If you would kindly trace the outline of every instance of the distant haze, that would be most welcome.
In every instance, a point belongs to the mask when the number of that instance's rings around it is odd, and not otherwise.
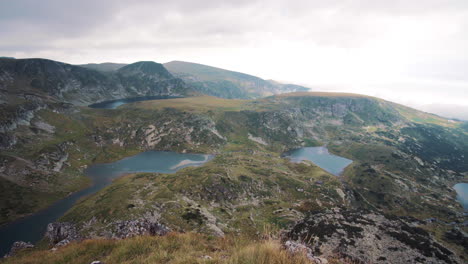
[[[0,56],[21,57],[43,57],[75,64],[107,62],[128,63],[143,60],[162,62],[177,60],[191,61],[255,75],[260,77],[309,86],[315,90],[355,92],[379,97],[419,108],[460,117],[468,115],[468,0],[362,0],[358,1],[340,0],[265,1],[245,0],[226,1],[214,0],[157,0],[126,1],[122,0],[80,1],[45,0],[0,1]]]

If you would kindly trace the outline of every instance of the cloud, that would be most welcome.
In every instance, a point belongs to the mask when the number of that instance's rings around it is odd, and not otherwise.
[[[250,0],[217,1],[213,0],[142,0],[138,1],[112,0],[91,1],[31,0],[0,1],[0,55],[19,57],[44,57],[72,63],[101,62],[107,61],[130,62],[141,60],[153,60],[161,62],[178,59],[203,63],[258,75],[262,77],[311,85],[320,89],[331,87],[384,95],[402,101],[406,94],[413,94],[425,90],[425,94],[419,98],[405,98],[416,103],[436,103],[442,100],[468,101],[465,91],[468,81],[465,71],[468,65],[468,0],[327,0],[274,0],[270,1]],[[440,89],[452,92],[441,98]],[[390,96],[394,91],[398,91],[398,96]]]

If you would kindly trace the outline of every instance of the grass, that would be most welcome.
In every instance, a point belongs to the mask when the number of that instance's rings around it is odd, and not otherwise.
[[[412,108],[408,107],[402,105],[394,104],[396,109],[400,112],[400,114],[407,118],[409,120],[416,123],[425,124],[433,124],[445,127],[449,127],[454,128],[458,126],[461,122],[450,120],[447,119],[439,116],[421,111],[416,110]]]
[[[98,219],[89,232],[100,232],[100,228],[110,221],[141,218],[147,212],[155,212],[161,215],[161,221],[170,227],[184,230],[210,233],[209,225],[204,217],[190,217],[198,214],[197,209],[207,212],[215,217],[216,223],[226,232],[256,233],[264,224],[273,224],[279,227],[283,227],[296,221],[298,216],[310,207],[314,207],[318,198],[322,203],[320,207],[331,206],[338,197],[334,190],[341,186],[338,179],[314,165],[294,164],[272,152],[259,151],[253,156],[246,150],[238,152],[219,153],[213,160],[198,168],[185,168],[173,174],[142,173],[119,178],[111,185],[92,196],[78,203],[63,217],[61,221],[84,222],[93,217]],[[322,185],[313,184],[318,180],[323,181]]]
[[[234,99],[226,99],[210,96],[200,96],[196,97],[192,97],[160,100],[147,101],[139,102],[125,106],[126,107],[135,107],[150,110],[154,110],[168,108],[173,108],[184,111],[194,112],[201,113],[199,112],[218,111],[239,111],[247,109],[250,109],[248,103],[252,101],[248,100]]]
[[[90,240],[71,244],[55,251],[45,250],[25,250],[14,257],[5,259],[1,262],[5,264],[38,264],[42,263],[59,264],[65,263],[70,264],[77,264],[90,263],[97,260],[107,263],[132,264],[169,263],[167,264],[198,263],[252,264],[302,264],[311,263],[303,254],[299,253],[292,255],[282,248],[278,239],[270,238],[263,240],[250,239],[240,236],[228,236],[224,238],[217,238],[205,235],[193,233],[172,233],[166,236],[160,237],[141,236],[122,240],[110,240],[106,239]]]

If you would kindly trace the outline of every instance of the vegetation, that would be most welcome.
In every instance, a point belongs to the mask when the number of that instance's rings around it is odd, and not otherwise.
[[[64,263],[71,264],[89,263],[98,260],[104,263],[138,264],[153,263],[164,263],[173,264],[192,263],[247,264],[308,264],[312,263],[303,252],[290,253],[282,247],[278,238],[272,237],[266,237],[262,239],[254,239],[242,236],[230,236],[219,238],[196,233],[172,233],[163,237],[140,236],[122,240],[111,240],[107,239],[87,240],[77,243],[73,243],[55,251],[34,249],[21,251],[16,257],[3,259],[0,263],[9,264],[37,264],[41,263],[60,264]],[[354,262],[337,257],[328,259],[330,264],[349,264]]]

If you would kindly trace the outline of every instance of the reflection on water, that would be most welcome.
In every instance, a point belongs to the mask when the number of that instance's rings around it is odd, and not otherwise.
[[[293,162],[300,162],[306,160],[310,161],[328,172],[337,176],[343,171],[345,167],[352,163],[352,160],[337,156],[329,153],[326,147],[304,147],[287,152],[285,155],[288,158]]]

